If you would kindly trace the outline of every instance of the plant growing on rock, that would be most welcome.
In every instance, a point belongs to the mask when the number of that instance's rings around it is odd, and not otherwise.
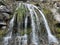
[[[21,4],[18,8],[17,6],[17,10],[15,12],[16,14],[14,15],[17,15],[17,20],[18,24],[20,27],[18,30],[18,32],[22,35],[26,34],[24,33],[28,34],[32,31],[31,30],[30,28],[27,28],[27,32],[24,32],[25,26],[24,22],[27,15],[30,15],[28,14],[29,10],[25,7],[26,6],[21,3]]]

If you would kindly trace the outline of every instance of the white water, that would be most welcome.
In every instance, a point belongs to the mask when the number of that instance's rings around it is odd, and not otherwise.
[[[34,19],[34,15],[35,15],[37,23],[38,31],[40,27],[39,26],[39,19],[37,14],[34,8],[36,8],[40,13],[40,14],[43,18],[43,19],[46,29],[48,36],[49,44],[53,43],[57,43],[58,44],[59,43],[55,36],[53,36],[51,32],[47,21],[44,15],[41,10],[38,9],[38,7],[34,6],[35,5],[23,3],[23,5],[25,5],[28,9],[30,11],[29,14],[30,12],[31,21],[32,33],[32,37],[31,42],[32,40],[32,45],[41,45],[39,44],[38,43],[39,40],[37,39],[39,38],[37,34],[35,33],[37,33],[35,27],[36,29],[36,24]],[[28,40],[27,36],[26,31],[27,33],[27,24],[28,20],[27,22],[28,19],[26,15],[25,22],[25,29],[24,30],[25,34],[22,36],[17,36],[18,42],[19,42],[18,45],[21,45],[21,41],[22,42],[22,45],[28,45],[27,44],[27,38]],[[11,39],[12,33],[12,31],[11,31],[6,35],[8,36],[4,37],[4,45],[8,45],[8,40]],[[14,22],[13,24],[14,20],[14,16],[15,17],[14,15],[10,22],[10,25],[8,30],[13,30],[13,28]],[[17,9],[21,6],[21,2],[19,6]],[[18,28],[19,30],[20,28],[20,24]],[[17,45],[17,43],[14,44]],[[18,23],[20,23],[19,21]],[[21,39],[22,39],[23,40],[21,40]],[[15,40],[15,42],[16,42],[16,41]]]
[[[27,45],[27,34],[23,34],[25,35],[21,37],[22,39],[22,45]]]
[[[4,45],[8,45],[8,40],[11,39],[13,27],[14,22],[13,24],[15,16],[15,14],[11,20],[9,26],[10,24],[8,31],[10,31],[6,36],[5,38],[4,36],[4,43],[3,41]]]
[[[39,18],[33,6],[33,9],[32,9],[36,17],[37,27],[38,25],[37,29],[38,28],[39,31],[40,29],[39,30],[40,26],[39,28],[40,21],[39,23]]]
[[[14,45],[21,45],[21,38],[23,37],[19,36],[16,36]],[[18,43],[17,44],[17,42],[18,42]]]
[[[58,41],[54,35],[52,35],[52,34],[49,27],[46,19],[43,13],[39,10],[39,11],[41,14],[43,18],[44,22],[48,35],[49,43],[57,43],[58,45]]]
[[[32,5],[33,8],[32,9],[34,13],[36,18],[37,26],[36,26],[38,31],[35,33],[38,33],[38,32],[40,29],[40,24],[38,16],[33,6]],[[36,40],[35,38],[37,45],[39,45],[40,44],[39,39],[39,38],[38,34],[36,34],[36,38],[35,36]]]
[[[41,10],[37,9],[39,8],[33,5],[33,7],[34,7],[39,11],[43,18],[44,23],[48,34],[48,37],[49,43],[55,43],[59,44],[59,43],[55,36],[53,35],[52,34],[48,25],[48,23],[44,15]]]
[[[27,31],[27,24],[28,16],[26,16],[25,21],[25,27],[24,31],[25,33],[23,37],[22,44],[23,45],[27,45],[27,33],[26,35]]]
[[[26,16],[25,21],[25,34],[27,31],[27,24],[28,16]]]
[[[33,9],[32,5],[27,4],[27,6],[30,12],[31,17],[31,21],[32,31],[32,44],[37,45],[38,45],[37,41],[36,37],[37,38],[35,27],[34,17],[34,13],[32,9]]]

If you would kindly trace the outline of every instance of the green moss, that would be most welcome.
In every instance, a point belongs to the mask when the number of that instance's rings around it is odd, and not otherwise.
[[[18,19],[17,18],[18,22],[21,22],[24,16],[26,16],[26,12],[28,11],[26,7],[21,3],[21,5],[16,11]]]
[[[3,37],[7,32],[7,30],[0,30],[0,37]]]
[[[28,27],[27,32],[24,32],[24,30],[22,30],[19,32],[21,35],[28,34],[28,35],[33,31],[29,28]]]
[[[28,28],[27,33],[28,34],[30,34],[32,31],[32,29]]]
[[[44,13],[47,20],[52,33],[55,34],[56,29],[54,25],[56,22],[54,21],[54,17],[52,13],[48,8],[47,10],[44,6],[43,10],[43,14]]]
[[[2,36],[4,31],[2,30],[0,30],[0,36]]]
[[[60,38],[60,34],[57,34],[57,37]]]
[[[59,33],[60,33],[60,28],[56,27],[56,32]]]
[[[48,8],[47,10],[44,6],[43,11],[43,12],[45,15],[52,14],[52,13]]]
[[[28,14],[26,13],[30,11],[21,3],[20,7],[17,7],[19,8],[15,11],[17,16],[17,22],[22,23],[22,22],[26,16]],[[24,32],[24,29],[19,29],[19,31],[18,32],[22,35],[26,34],[24,33],[29,34],[31,32],[30,29],[27,29],[27,32]]]

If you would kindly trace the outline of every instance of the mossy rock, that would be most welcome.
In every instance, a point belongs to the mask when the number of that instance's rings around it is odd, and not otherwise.
[[[59,33],[60,33],[60,28],[57,28],[56,26],[56,32]]]
[[[5,35],[7,32],[7,30],[0,30],[0,37],[6,36]]]
[[[18,19],[17,20],[18,22],[22,22],[24,16],[25,18],[26,14],[26,12],[29,10],[21,3],[20,7],[18,7],[18,9],[16,11]]]
[[[56,28],[54,24],[57,22],[54,20],[54,17],[51,11],[45,7],[43,9],[43,13],[44,13],[46,18],[48,22],[48,24],[50,28],[52,33],[55,34]]]
[[[60,34],[55,35],[59,38],[60,38]]]
[[[27,34],[28,35],[33,31],[29,28],[28,27],[27,32],[24,32],[24,30],[19,31],[20,34],[22,35]]]
[[[52,13],[48,8],[47,10],[44,6],[43,11],[43,12],[45,15],[52,14]]]

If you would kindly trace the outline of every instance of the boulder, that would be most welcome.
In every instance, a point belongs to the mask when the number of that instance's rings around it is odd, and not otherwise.
[[[60,23],[60,15],[54,15],[54,19],[59,23]]]
[[[6,26],[6,23],[2,22],[0,22],[0,26]]]
[[[6,23],[2,22],[0,22],[0,28],[5,29],[6,27]]]
[[[11,11],[5,6],[4,5],[0,5],[0,13],[6,13],[11,14]]]

